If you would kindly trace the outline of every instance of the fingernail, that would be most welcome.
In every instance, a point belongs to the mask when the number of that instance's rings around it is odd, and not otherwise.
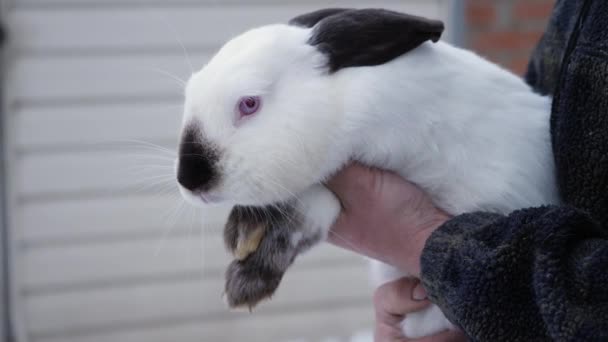
[[[427,299],[427,295],[426,291],[420,282],[419,282],[415,287],[412,292],[412,296],[413,300],[420,301]]]

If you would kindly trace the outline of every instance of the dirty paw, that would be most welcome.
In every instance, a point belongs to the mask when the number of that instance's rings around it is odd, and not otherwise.
[[[284,273],[279,270],[271,270],[267,269],[262,265],[256,265],[250,258],[245,261],[235,260],[230,264],[226,273],[225,296],[228,305],[232,308],[245,308],[251,310],[260,302],[271,297],[274,293],[279,285]]]
[[[247,218],[243,218],[243,215],[251,215],[247,213],[241,213],[237,211],[237,214],[231,215],[225,231],[225,238],[226,246],[237,260],[243,260],[252,253],[256,251],[265,233],[265,227],[263,223],[251,217]]]
[[[256,251],[265,233],[266,227],[272,221],[269,216],[269,210],[263,207],[239,206],[235,206],[232,210],[228,218],[224,231],[224,241],[227,248],[237,260],[243,260],[252,253]]]
[[[303,235],[302,222],[295,208],[287,203],[273,206],[256,207],[237,206],[233,208],[224,231],[224,238],[227,248],[234,255],[235,259],[230,265],[226,273],[225,293],[227,302],[230,307],[246,307],[251,308],[261,301],[272,296],[279,284],[284,274],[293,261],[300,250],[300,240]]]

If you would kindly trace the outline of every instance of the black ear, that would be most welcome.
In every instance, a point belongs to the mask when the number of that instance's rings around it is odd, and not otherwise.
[[[309,43],[328,56],[328,64],[329,72],[332,73],[347,67],[380,65],[414,49],[423,43],[429,40],[434,42],[438,41],[444,29],[444,24],[440,21],[427,19],[415,16],[382,9],[363,9],[342,11],[326,17],[318,22],[314,27]]]
[[[326,8],[328,9],[323,9],[300,15],[292,19],[288,22],[290,25],[306,27],[310,28],[317,24],[321,20],[332,15],[351,10],[353,9],[337,8]]]

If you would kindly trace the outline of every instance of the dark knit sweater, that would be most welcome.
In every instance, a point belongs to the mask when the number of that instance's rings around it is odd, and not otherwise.
[[[455,217],[437,230],[427,242],[421,259],[422,279],[431,299],[441,307],[451,321],[460,326],[472,341],[608,341],[608,0],[558,0],[548,28],[532,58],[526,79],[537,92],[554,95],[551,127],[558,182],[564,205],[522,209],[507,216],[485,213],[472,213]]]

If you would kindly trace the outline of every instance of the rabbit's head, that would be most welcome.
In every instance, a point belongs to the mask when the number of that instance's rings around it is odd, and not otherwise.
[[[347,115],[342,109],[344,99],[347,95],[345,78],[335,77],[343,68],[379,65],[389,61],[428,40],[437,40],[443,29],[443,23],[384,10],[326,9],[295,17],[290,23],[266,26],[249,31],[231,40],[198,72],[187,83],[183,122],[177,167],[177,177],[183,196],[195,202],[210,202],[225,201],[245,205],[263,205],[285,200],[321,181],[349,158],[348,152],[341,148]]]

